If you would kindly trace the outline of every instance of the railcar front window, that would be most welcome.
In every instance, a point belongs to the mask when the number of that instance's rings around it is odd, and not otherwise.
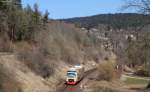
[[[67,76],[70,77],[75,77],[77,75],[74,73],[67,73]]]

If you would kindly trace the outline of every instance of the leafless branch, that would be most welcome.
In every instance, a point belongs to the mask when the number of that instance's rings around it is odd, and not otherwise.
[[[131,8],[137,9],[137,13],[138,12],[146,14],[150,14],[150,0],[125,0],[125,5],[121,8],[124,10]]]

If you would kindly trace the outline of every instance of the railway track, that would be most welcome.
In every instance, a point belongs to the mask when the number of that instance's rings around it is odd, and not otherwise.
[[[95,71],[96,71],[96,68],[92,69],[88,71],[85,72],[84,75],[83,79],[78,83],[75,85],[67,85],[64,83],[61,84],[56,90],[56,92],[82,92],[81,83],[87,79],[88,78],[88,74],[89,75]]]

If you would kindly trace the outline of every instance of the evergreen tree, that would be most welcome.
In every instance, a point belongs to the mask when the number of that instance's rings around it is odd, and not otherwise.
[[[40,17],[41,17],[38,6],[37,4],[34,4],[33,16],[33,20],[35,24],[38,24],[40,21]]]
[[[6,9],[6,0],[0,0],[0,10],[2,10]]]
[[[43,18],[43,22],[44,24],[48,23],[48,18],[49,20],[48,16],[49,18],[49,14],[48,10],[46,10],[44,15]]]
[[[19,8],[22,8],[21,0],[13,0],[14,4]]]

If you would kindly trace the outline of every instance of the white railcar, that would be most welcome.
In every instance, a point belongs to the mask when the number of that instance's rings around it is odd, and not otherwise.
[[[69,68],[67,72],[66,83],[69,84],[74,85],[78,83],[84,76],[84,67],[81,65],[76,65],[76,66]]]

